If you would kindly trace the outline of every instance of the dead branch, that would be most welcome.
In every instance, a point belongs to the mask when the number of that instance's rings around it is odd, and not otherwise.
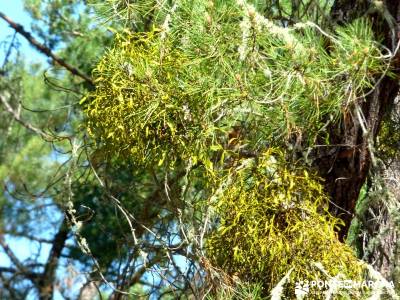
[[[40,52],[51,58],[55,62],[62,66],[74,75],[75,75],[83,79],[91,85],[93,86],[94,84],[91,78],[76,68],[67,63],[66,61],[61,58],[57,56],[47,47],[41,43],[36,40],[30,33],[26,31],[22,25],[16,23],[4,14],[5,13],[0,12],[0,18],[1,18],[8,23],[10,27],[11,27],[17,32],[22,35],[25,39]]]

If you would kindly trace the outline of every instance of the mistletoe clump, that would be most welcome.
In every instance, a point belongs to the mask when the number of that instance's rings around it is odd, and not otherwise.
[[[330,140],[325,128],[343,115],[360,116],[358,122],[363,122],[362,115],[352,113],[365,98],[365,93],[375,85],[374,79],[386,71],[388,57],[382,54],[380,47],[374,40],[370,24],[362,18],[345,27],[337,27],[334,32],[326,32],[312,22],[298,23],[290,27],[282,27],[262,16],[254,6],[244,1],[183,1],[171,7],[165,4],[153,11],[159,27],[147,33],[134,33],[126,32],[117,36],[114,47],[107,52],[94,71],[96,90],[86,97],[89,132],[98,139],[109,153],[123,155],[142,165],[165,164],[169,165],[178,159],[196,161],[201,160],[212,169],[210,149],[227,150],[227,136],[233,125],[246,124],[245,147],[253,151],[262,151],[267,143],[282,146],[284,141],[291,140],[294,134],[305,147],[313,146],[316,140]]]
[[[115,47],[106,54],[98,65],[94,72],[96,79],[96,90],[88,98],[87,112],[89,133],[99,138],[108,152],[133,159],[136,163],[146,165],[162,164],[166,161],[170,162],[199,152],[206,126],[202,120],[206,108],[198,97],[189,93],[185,88],[186,66],[189,62],[181,51],[171,49],[165,41],[161,41],[159,32],[155,31],[148,33],[125,34],[118,36]]]
[[[258,162],[247,159],[224,180],[228,183],[214,202],[214,206],[219,218],[218,228],[208,238],[208,253],[213,262],[229,274],[234,275],[247,282],[259,282],[263,285],[265,294],[274,286],[290,271],[290,292],[294,293],[294,282],[301,280],[328,280],[332,277],[356,280],[361,278],[363,268],[349,247],[338,240],[334,228],[340,225],[340,221],[327,212],[328,201],[318,180],[306,170],[293,166],[287,166],[284,153],[270,149],[261,156]]]
[[[325,130],[328,125],[344,117],[359,118],[356,122],[363,123],[360,106],[381,75],[387,71],[388,58],[374,39],[370,24],[364,18],[326,33],[316,23],[306,22],[283,27],[264,17],[260,12],[263,8],[253,6],[245,1],[221,1],[183,0],[174,5],[162,4],[153,11],[158,28],[146,33],[126,32],[117,36],[114,47],[106,53],[94,72],[96,88],[85,100],[89,131],[111,155],[117,154],[145,167],[162,166],[173,167],[178,160],[190,168],[200,162],[206,166],[206,172],[198,175],[205,178],[209,174],[227,174],[227,178],[233,182],[218,199],[216,206],[215,232],[211,234],[208,245],[208,252],[214,263],[229,273],[238,275],[246,281],[254,282],[261,277],[266,290],[275,284],[293,267],[292,278],[314,279],[319,274],[309,262],[322,264],[332,276],[343,274],[354,279],[360,275],[361,268],[350,249],[338,241],[334,229],[340,222],[327,213],[327,199],[322,190],[322,185],[305,170],[289,166],[280,152],[264,152],[270,147],[286,147],[296,136],[296,144],[308,149],[324,139],[329,145],[329,133]],[[237,163],[241,161],[242,155],[254,157],[246,161],[250,164],[238,170]],[[219,176],[215,176],[210,184],[212,190]]]

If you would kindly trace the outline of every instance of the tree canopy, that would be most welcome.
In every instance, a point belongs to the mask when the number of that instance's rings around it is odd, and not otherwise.
[[[400,36],[398,25],[400,5],[397,1],[309,0],[305,1],[187,0],[165,1],[143,0],[72,1],[64,0],[25,0],[25,8],[32,19],[32,28],[25,28],[8,16],[5,7],[0,16],[17,34],[4,41],[4,61],[0,70],[1,129],[0,169],[3,191],[0,197],[1,221],[0,251],[7,260],[0,260],[0,297],[7,299],[52,299],[58,297],[69,299],[272,299],[398,299],[399,284],[398,256],[399,208],[398,84]],[[18,38],[25,39],[49,61],[29,63],[18,46]],[[27,245],[31,254],[25,259],[18,253],[18,245]],[[336,284],[347,280],[355,284],[351,289]],[[317,281],[326,283],[323,288],[310,284]]]

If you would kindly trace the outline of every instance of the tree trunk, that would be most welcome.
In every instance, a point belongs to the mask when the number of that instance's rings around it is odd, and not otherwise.
[[[55,280],[56,274],[56,270],[58,266],[58,262],[60,257],[66,241],[68,237],[69,231],[67,221],[65,217],[57,233],[54,238],[51,250],[50,251],[48,259],[46,263],[44,271],[41,275],[39,282],[38,280],[39,300],[49,300],[53,299],[54,287]]]
[[[341,218],[344,222],[338,233],[341,240],[345,240],[349,227],[354,215],[356,202],[361,188],[367,177],[371,162],[371,147],[376,138],[383,117],[392,105],[399,90],[398,80],[385,76],[379,81],[376,77],[376,87],[373,92],[368,95],[365,100],[358,104],[364,114],[368,133],[364,133],[355,112],[355,106],[345,112],[340,124],[334,124],[329,128],[330,144],[317,150],[315,164],[320,174],[325,180],[325,188],[331,199],[330,208],[331,213]],[[358,17],[367,15],[371,21],[377,39],[383,36],[383,44],[393,53],[399,40],[400,1],[386,0],[381,10],[370,6],[369,1],[336,0],[332,7],[331,14],[333,21],[338,24],[347,23]],[[397,76],[399,64],[397,54],[392,62]],[[393,19],[387,18],[389,13]]]

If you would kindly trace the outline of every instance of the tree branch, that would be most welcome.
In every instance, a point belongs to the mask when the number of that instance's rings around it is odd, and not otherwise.
[[[62,66],[74,75],[78,76],[87,82],[94,87],[94,84],[91,78],[76,68],[67,63],[66,61],[61,58],[57,56],[47,47],[41,43],[36,40],[31,34],[24,29],[22,25],[16,23],[4,14],[5,13],[0,12],[0,18],[1,18],[8,23],[10,27],[11,27],[17,32],[23,36],[33,46],[40,52],[51,58],[55,62]]]
[[[5,253],[17,269],[15,270],[12,268],[1,267],[0,272],[19,273],[34,283],[38,276],[36,273],[32,272],[26,268],[23,264],[17,257],[5,241],[4,237],[2,234],[0,237],[0,245],[3,249]]]
[[[25,122],[21,119],[20,114],[13,109],[9,103],[5,98],[0,96],[0,101],[3,105],[5,107],[6,111],[12,115],[14,119],[24,127],[29,130],[39,135],[45,139],[46,140],[51,140],[52,138],[51,136],[39,129],[35,127],[30,124]]]
[[[24,265],[23,265],[5,241],[4,238],[4,236],[1,236],[0,239],[0,245],[3,249],[5,253],[10,259],[13,264],[17,267],[20,272],[24,273],[28,273],[25,269]]]
[[[14,237],[19,237],[28,239],[32,241],[39,242],[37,243],[53,244],[54,240],[50,239],[40,238],[33,235],[28,234],[21,232],[7,232],[6,230],[5,234],[10,235]],[[74,246],[70,245],[66,245],[66,247],[68,247],[72,248]]]

